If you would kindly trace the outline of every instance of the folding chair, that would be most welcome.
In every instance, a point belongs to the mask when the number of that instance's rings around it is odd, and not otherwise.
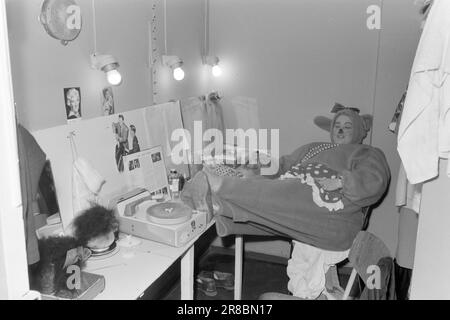
[[[383,299],[383,297],[389,297],[389,284],[392,282],[391,275],[393,268],[393,259],[388,248],[380,239],[371,233],[366,231],[360,231],[354,241],[348,257],[352,271],[346,286],[345,290],[341,288],[336,288],[336,292],[343,291],[342,297],[339,293],[336,296],[329,292],[325,293],[328,299],[339,300],[347,300],[358,274],[364,282],[366,287],[360,296],[369,299]]]

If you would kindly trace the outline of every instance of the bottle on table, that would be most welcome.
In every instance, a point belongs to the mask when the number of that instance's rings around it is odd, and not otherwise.
[[[181,190],[182,190],[184,183],[184,176],[180,173],[178,173],[176,169],[171,169],[169,174],[168,177],[168,181],[170,190],[172,197],[172,199],[179,199]]]

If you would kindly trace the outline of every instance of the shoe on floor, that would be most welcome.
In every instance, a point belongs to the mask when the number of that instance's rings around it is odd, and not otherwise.
[[[212,297],[216,296],[217,294],[216,283],[214,279],[203,275],[200,273],[196,278],[196,288],[201,291],[206,295]]]
[[[218,271],[214,270],[216,271],[201,271],[199,275],[200,277],[214,280],[215,282],[216,287],[221,288],[223,288],[227,290],[234,290],[234,275],[230,273],[222,272]]]

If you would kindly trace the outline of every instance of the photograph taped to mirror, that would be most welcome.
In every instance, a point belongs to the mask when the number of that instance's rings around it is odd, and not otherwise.
[[[165,163],[162,150],[162,146],[158,146],[153,148],[124,156],[124,172],[126,179],[127,186],[131,188],[144,188],[152,192],[156,192],[165,188],[167,191],[168,184]]]

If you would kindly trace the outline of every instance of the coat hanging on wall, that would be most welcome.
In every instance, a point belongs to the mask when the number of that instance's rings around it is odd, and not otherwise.
[[[61,41],[62,45],[67,45],[69,41],[75,40],[81,32],[82,22],[80,5],[79,7],[74,0],[44,0],[42,5],[41,12],[39,19],[45,30],[50,36]]]

